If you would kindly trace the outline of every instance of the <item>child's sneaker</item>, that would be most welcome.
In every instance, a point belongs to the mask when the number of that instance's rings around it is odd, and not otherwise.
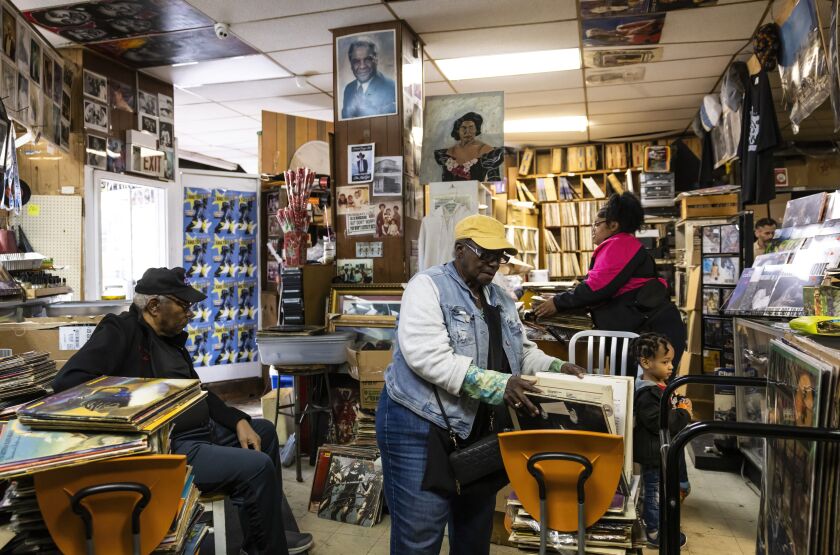
[[[680,490],[680,500],[681,504],[691,493],[691,489],[690,485],[684,486],[681,485]]]
[[[658,530],[651,531],[646,531],[647,546],[658,549],[660,545],[660,536]],[[680,533],[680,548],[684,548],[687,544],[687,540],[686,536],[682,533]]]

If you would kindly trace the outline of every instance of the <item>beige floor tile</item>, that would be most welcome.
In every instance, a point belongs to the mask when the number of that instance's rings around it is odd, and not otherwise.
[[[309,551],[309,555],[334,555],[338,554],[355,555],[367,554],[378,541],[378,539],[369,537],[357,536],[336,532],[325,541],[317,541],[314,548]]]
[[[737,540],[733,537],[710,534],[687,534],[687,550],[692,555],[742,555],[742,550]]]
[[[319,535],[319,536],[330,535],[337,531],[343,526],[348,526],[341,523],[326,519],[323,519],[312,513],[307,513],[305,516],[297,520],[299,527],[301,531]]]
[[[745,555],[754,555],[756,551],[756,539],[754,536],[751,538],[736,537],[736,540],[741,549],[742,553]]]
[[[368,552],[368,555],[390,555],[390,544],[389,539],[390,538],[386,537],[381,539],[374,544]]]
[[[728,524],[733,536],[737,538],[742,538],[754,540],[756,536],[757,524],[755,519],[751,520],[729,519]]]

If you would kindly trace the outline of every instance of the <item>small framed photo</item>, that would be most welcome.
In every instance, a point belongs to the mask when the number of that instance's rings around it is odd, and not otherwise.
[[[172,148],[174,143],[174,126],[172,122],[161,119],[158,122],[158,131],[160,144],[160,148]]]
[[[351,285],[337,285],[332,288],[329,304],[329,313],[345,315],[376,316],[398,316],[402,297],[404,289],[402,284],[377,284],[377,287],[362,287]]]
[[[89,99],[84,99],[84,128],[90,129],[106,133],[108,132],[108,107],[104,104],[97,103]]]
[[[159,118],[143,114],[142,111],[139,115],[139,119],[138,126],[141,131],[157,136],[158,134],[158,119]]]
[[[107,78],[99,74],[87,70],[83,70],[83,91],[85,96],[95,99],[103,103],[107,103],[108,97]]]
[[[651,173],[665,173],[670,171],[670,160],[671,154],[670,147],[666,146],[647,146],[645,150],[644,171]]]
[[[86,142],[86,164],[95,168],[103,170],[107,170],[107,138],[88,134]]]
[[[174,102],[173,97],[161,94],[158,94],[158,103],[159,117],[163,120],[172,120],[174,116]]]
[[[737,285],[740,274],[740,264],[738,256],[716,256],[714,257],[705,257],[702,261],[702,277],[704,285]]]
[[[142,91],[138,91],[138,109],[139,113],[145,115],[157,118],[159,113],[158,110],[158,97],[156,95]]]

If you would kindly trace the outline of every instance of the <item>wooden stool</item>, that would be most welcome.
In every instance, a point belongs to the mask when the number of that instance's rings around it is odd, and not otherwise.
[[[294,421],[296,472],[296,478],[298,482],[303,482],[301,466],[301,448],[300,427],[304,418],[308,415],[320,412],[326,413],[332,423],[332,398],[329,375],[332,369],[329,365],[275,365],[271,367],[277,371],[278,375],[289,375],[293,377],[293,402],[288,404],[280,405],[280,394],[276,396],[274,424],[275,428],[280,415],[292,416]],[[299,380],[315,377],[321,377],[327,393],[327,406],[317,405],[311,400],[315,397],[311,395],[305,407],[301,408]],[[310,419],[311,436],[314,442],[314,432],[315,428],[314,421]],[[280,411],[292,408],[292,413]]]
[[[210,493],[200,497],[199,502],[205,506],[205,510],[209,509],[212,514],[212,526],[208,531],[213,534],[214,540],[214,553],[221,554],[227,553],[226,508],[225,504],[227,496],[221,493]]]

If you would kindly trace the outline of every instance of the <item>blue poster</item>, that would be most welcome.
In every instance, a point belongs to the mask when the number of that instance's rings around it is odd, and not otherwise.
[[[186,188],[184,194],[183,231],[184,235],[183,264],[193,286],[207,295],[207,299],[195,306],[193,319],[188,326],[188,339],[187,346],[196,367],[202,367],[258,360],[255,341],[258,310],[256,225],[257,196],[255,192],[248,192]]]

